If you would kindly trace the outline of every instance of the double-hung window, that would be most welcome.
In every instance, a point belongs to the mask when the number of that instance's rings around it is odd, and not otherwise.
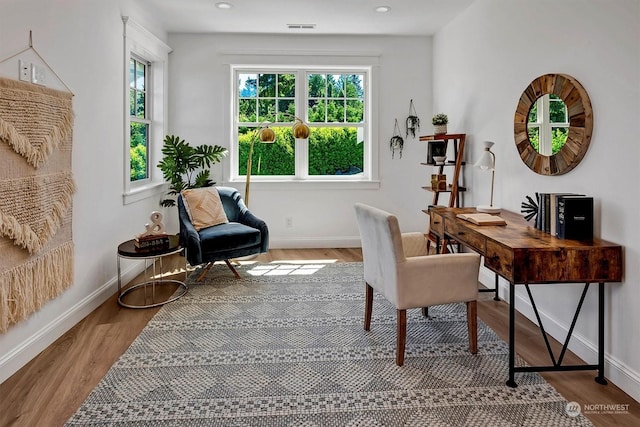
[[[163,193],[163,178],[156,165],[160,159],[162,143],[164,138],[166,120],[168,55],[171,50],[167,45],[145,29],[127,18],[123,17],[125,39],[124,48],[124,104],[124,180],[123,203],[128,204]]]
[[[129,149],[130,153],[130,181],[133,182],[142,180],[146,180],[150,177],[149,170],[149,132],[151,121],[151,117],[150,110],[148,106],[148,95],[150,67],[151,64],[135,56],[131,56],[129,63],[129,103],[130,145]]]
[[[231,180],[242,180],[246,172],[249,150],[253,140],[254,146],[252,161],[252,181],[372,181],[370,93],[370,69],[366,67],[354,68],[264,68],[232,67],[234,86],[232,91],[234,110],[232,117],[232,133],[234,142],[231,152]],[[291,129],[297,117],[309,125],[311,135],[306,139],[295,139]],[[267,126],[275,131],[276,137],[273,144],[262,144],[257,136],[257,131]]]

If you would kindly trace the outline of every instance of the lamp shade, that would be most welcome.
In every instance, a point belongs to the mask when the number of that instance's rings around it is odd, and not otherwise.
[[[292,128],[292,131],[294,138],[301,139],[306,139],[309,137],[310,131],[309,127],[301,120],[297,118],[296,117],[296,121]]]
[[[495,156],[491,151],[491,147],[495,144],[490,141],[484,141],[483,144],[485,145],[484,150],[481,156],[475,165],[481,169],[486,170],[493,170],[495,167]]]
[[[260,141],[263,143],[273,143],[275,140],[275,133],[272,129],[268,127],[263,127],[265,128],[260,129],[259,133]]]

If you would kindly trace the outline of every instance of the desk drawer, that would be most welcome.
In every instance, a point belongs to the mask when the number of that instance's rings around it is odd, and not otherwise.
[[[445,225],[445,232],[457,241],[477,251],[483,255],[485,251],[485,237],[474,230],[463,225],[457,221],[447,221]]]
[[[508,248],[500,245],[490,240],[486,242],[485,265],[493,271],[504,277],[510,281],[514,281],[513,269],[514,259],[513,252]]]
[[[430,211],[430,232],[441,238],[444,237],[444,218],[440,215]]]

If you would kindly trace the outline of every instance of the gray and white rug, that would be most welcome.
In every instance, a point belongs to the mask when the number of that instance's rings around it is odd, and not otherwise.
[[[263,426],[321,427],[342,426],[378,427],[411,426],[591,426],[590,422],[581,415],[570,417],[565,410],[567,403],[539,374],[517,374],[518,388],[507,388],[508,345],[479,320],[479,354],[471,355],[468,351],[465,305],[459,304],[430,307],[428,318],[422,317],[420,310],[409,310],[406,360],[403,368],[395,365],[396,310],[382,296],[375,295],[371,332],[363,331],[364,291],[361,263],[303,264],[250,264],[240,268],[241,280],[235,279],[225,266],[215,266],[200,284],[191,283],[188,295],[163,307],[66,424],[70,426]]]

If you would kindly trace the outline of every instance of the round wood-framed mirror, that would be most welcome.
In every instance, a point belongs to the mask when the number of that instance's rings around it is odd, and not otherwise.
[[[584,156],[589,146],[593,128],[593,110],[587,92],[575,78],[564,74],[547,74],[534,79],[520,96],[514,119],[514,132],[515,142],[522,161],[534,172],[544,175],[560,175],[568,172],[577,166]],[[536,149],[530,139],[529,123],[530,113],[540,98],[553,93],[565,103],[567,113],[566,140],[560,149],[553,155],[541,155]]]

